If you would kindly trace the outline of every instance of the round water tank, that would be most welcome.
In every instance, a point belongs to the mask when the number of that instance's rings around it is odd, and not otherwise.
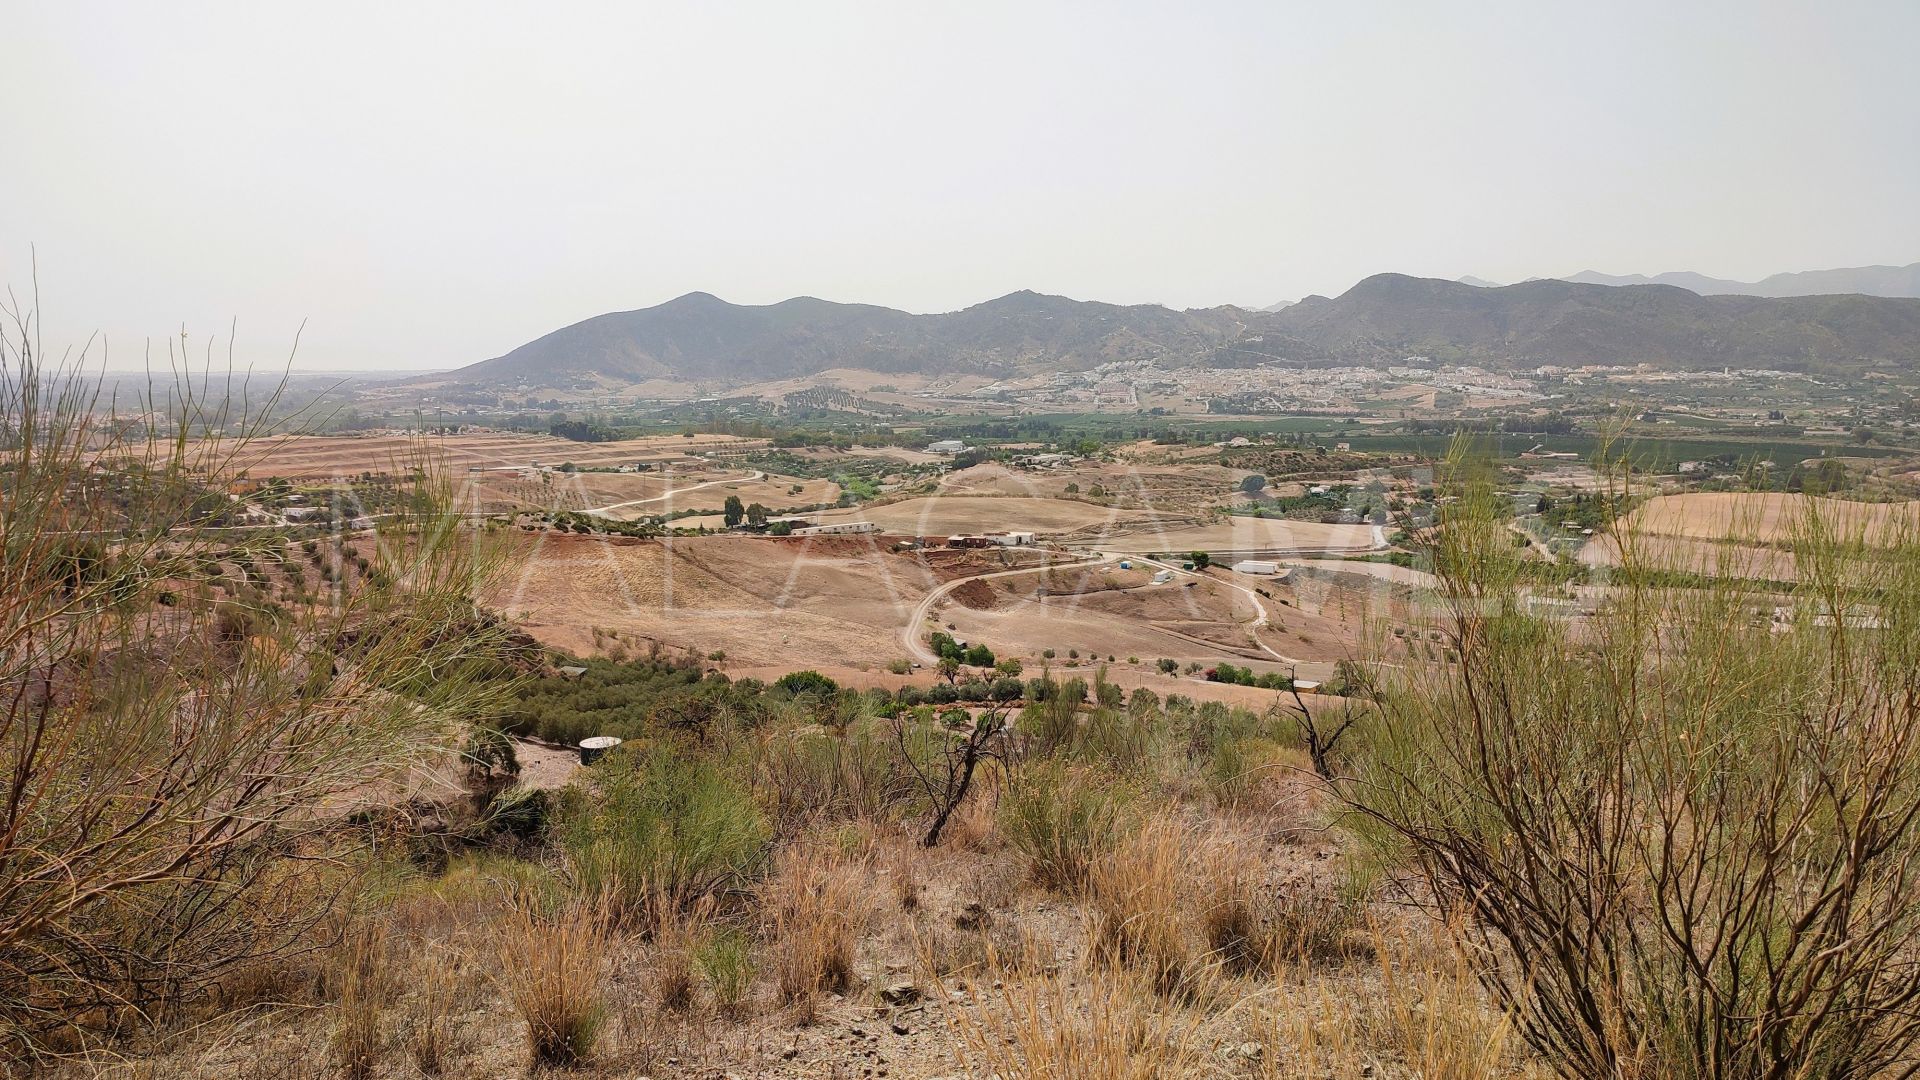
[[[597,736],[584,739],[578,744],[581,765],[591,765],[610,750],[622,743],[622,739],[610,736]]]

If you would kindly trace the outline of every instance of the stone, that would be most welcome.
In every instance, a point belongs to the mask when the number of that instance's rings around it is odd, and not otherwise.
[[[909,982],[902,982],[887,986],[880,991],[881,999],[892,1006],[900,1006],[917,1002],[922,996],[922,991],[916,984]]]

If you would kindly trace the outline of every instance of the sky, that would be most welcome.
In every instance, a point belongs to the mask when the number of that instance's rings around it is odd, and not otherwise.
[[[702,290],[742,304],[806,295],[928,312],[953,310],[1022,288],[1110,302],[1253,306],[1346,288],[1376,271],[1493,278],[1689,270],[1750,281],[1774,272],[1920,260],[1920,10],[1914,0],[1384,3],[830,3],[170,3],[0,0],[0,283],[29,298],[37,278],[43,339],[50,349],[104,337],[109,367],[130,368],[180,342],[246,363],[285,364],[312,370],[442,369],[489,358],[569,322]]]

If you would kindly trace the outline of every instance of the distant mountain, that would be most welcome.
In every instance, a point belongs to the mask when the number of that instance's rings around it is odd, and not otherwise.
[[[1258,309],[1263,312],[1278,312],[1299,302],[1295,300],[1282,300]]]
[[[1775,274],[1757,282],[1744,282],[1714,278],[1691,272],[1672,272],[1653,276],[1637,275],[1615,276],[1592,271],[1585,271],[1563,279],[1571,282],[1617,286],[1652,284],[1672,285],[1704,295],[1744,295],[1774,297],[1856,294],[1881,297],[1920,298],[1920,262],[1903,266],[1873,266]]]
[[[1336,298],[1312,296],[1279,309],[1257,312],[1231,307],[1178,311],[1154,305],[1114,305],[1021,291],[951,313],[924,315],[804,297],[764,306],[734,305],[706,293],[692,293],[656,307],[597,316],[548,334],[501,356],[430,379],[467,386],[592,389],[657,379],[701,384],[730,385],[803,376],[838,367],[886,372],[979,373],[1002,377],[1090,367],[1129,358],[1238,367],[1265,363],[1390,362],[1410,355],[1507,368],[1647,363],[1666,368],[1764,367],[1815,372],[1859,372],[1877,367],[1920,368],[1920,300],[1844,294],[1783,298],[1699,294],[1667,285],[1614,286],[1545,279],[1498,287],[1381,273]]]
[[[1485,288],[1494,288],[1501,287],[1500,283],[1477,277],[1471,275],[1467,275],[1457,279],[1460,283],[1476,287]]]
[[[1667,285],[1606,286],[1547,279],[1494,288],[1384,273],[1364,280],[1338,298],[1313,297],[1261,320],[1262,353],[1376,362],[1411,355],[1507,367],[1649,363],[1663,368],[1692,369],[1728,366],[1808,371],[1859,371],[1879,366],[1920,367],[1920,300],[1849,295],[1771,298],[1702,295]],[[1223,361],[1243,354],[1230,349]]]
[[[455,371],[445,378],[465,384],[561,386],[579,382],[621,383],[660,378],[696,382],[740,382],[793,377],[840,366],[893,373],[916,371],[1006,373],[1093,366],[1106,361],[1146,356],[1202,356],[1243,329],[1246,313],[1234,307],[1180,312],[1154,305],[1121,306],[1020,291],[952,313],[917,315],[877,306],[835,303],[806,296],[764,306],[732,304],[706,293],[691,293],[655,307],[597,316],[553,332],[502,355]]]

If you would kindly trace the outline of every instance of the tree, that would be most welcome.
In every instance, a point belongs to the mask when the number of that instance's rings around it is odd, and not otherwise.
[[[997,706],[984,711],[963,736],[956,739],[950,732],[917,725],[910,729],[906,721],[896,718],[893,723],[897,754],[934,807],[934,816],[920,844],[928,849],[938,845],[940,835],[955,809],[965,800],[979,761],[996,757],[1002,758],[1007,713]],[[938,750],[929,750],[928,741],[939,740]]]
[[[723,504],[723,520],[726,527],[730,529],[740,525],[745,516],[745,509],[741,499],[736,495],[728,495]]]
[[[943,656],[938,661],[936,665],[937,674],[951,684],[957,681],[961,666],[958,661],[950,657]]]
[[[963,662],[971,666],[980,667],[992,667],[995,663],[995,657],[991,650],[983,644],[977,643],[966,649]]]
[[[1208,552],[1196,550],[1189,553],[1189,557],[1195,568],[1200,569],[1205,569],[1210,565],[1211,557]]]
[[[756,502],[747,506],[745,512],[745,519],[748,524],[756,527],[764,525],[769,515],[768,509],[762,504]]]
[[[1171,675],[1176,673],[1179,668],[1179,663],[1173,659],[1167,658],[1160,658],[1157,662],[1158,669],[1164,674]]]
[[[1267,481],[1264,476],[1257,474],[1251,474],[1243,479],[1240,484],[1240,490],[1250,496],[1258,496],[1266,487]]]

